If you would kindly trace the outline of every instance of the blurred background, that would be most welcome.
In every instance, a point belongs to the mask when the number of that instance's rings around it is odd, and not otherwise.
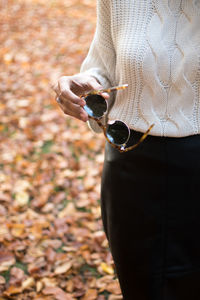
[[[70,75],[79,72],[80,66],[86,55],[93,37],[96,21],[96,0],[0,0],[0,300],[4,299],[71,300],[75,299],[88,300],[122,299],[112,259],[102,225],[100,207],[100,180],[104,156],[103,151],[105,142],[102,134],[95,134],[82,122],[64,115],[55,102],[55,96],[50,84],[62,75]]]

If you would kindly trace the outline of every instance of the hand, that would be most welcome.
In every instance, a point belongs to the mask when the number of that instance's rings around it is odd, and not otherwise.
[[[82,73],[71,76],[64,76],[60,77],[57,83],[53,88],[53,89],[59,98],[59,102],[58,103],[61,108],[65,114],[72,116],[84,122],[88,121],[88,115],[85,111],[83,107],[86,104],[84,99],[79,97],[82,95],[87,93],[92,90],[98,90],[104,88],[98,82],[95,78],[89,75],[84,74],[80,74]],[[102,97],[109,98],[108,94],[104,93]]]

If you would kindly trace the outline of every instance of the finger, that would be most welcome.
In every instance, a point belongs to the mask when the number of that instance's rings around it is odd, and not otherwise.
[[[59,97],[57,95],[55,99],[56,101],[59,105],[62,104],[62,99]]]
[[[58,85],[59,84],[55,84],[52,88],[58,97],[60,95],[60,91]]]
[[[66,100],[69,102],[73,102],[73,103],[78,105],[83,106],[86,104],[84,99],[83,99],[79,97],[71,91],[68,87],[67,83],[62,81],[59,84],[59,88],[60,92],[59,96],[63,101]]]
[[[79,108],[83,108],[83,105],[79,106],[81,105],[75,103],[68,99],[62,98],[61,96],[60,100],[58,100],[63,107],[64,108],[68,109],[72,111],[76,110],[74,111],[77,111],[81,109]],[[83,98],[84,106],[86,103],[84,99]]]
[[[87,122],[88,121],[88,117],[87,113],[83,110],[84,111],[79,112],[68,110],[64,113],[74,117],[75,118],[80,120],[84,122]]]
[[[91,77],[91,79],[88,83],[88,85],[91,91],[92,90],[99,90],[103,89],[103,87],[95,78]]]
[[[101,93],[101,94],[105,99],[109,99],[110,97],[111,96],[107,93]]]
[[[83,75],[78,77],[76,76],[69,81],[70,89],[75,94],[80,96],[81,95],[86,94],[92,90],[98,89],[102,89],[102,87],[97,81],[94,77],[90,76]]]
[[[94,90],[95,91],[102,90],[103,88],[103,86],[94,78],[92,78],[88,83],[88,88],[87,93],[88,93]],[[102,95],[105,99],[109,99],[110,97],[110,95],[108,93],[104,92],[98,94]]]
[[[50,83],[50,87],[55,93],[58,85],[57,83],[56,83]]]
[[[71,115],[85,122],[88,121],[88,115],[84,109],[79,105],[73,103],[65,100],[60,97],[56,97],[56,100],[60,107],[66,115],[67,114]]]
[[[66,107],[61,104],[60,105],[61,108],[65,114],[72,116],[80,120],[85,122],[88,121],[88,115],[84,109],[78,105],[74,104],[71,103],[71,106],[68,106]]]

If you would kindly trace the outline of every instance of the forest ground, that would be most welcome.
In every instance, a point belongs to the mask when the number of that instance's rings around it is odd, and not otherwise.
[[[104,156],[103,151],[105,142],[102,134],[94,134],[85,123],[66,116],[58,107],[50,84],[62,75],[69,75],[78,72],[81,64],[87,52],[94,33],[96,20],[96,0],[1,0],[0,5],[0,169],[0,300],[6,299],[27,300],[31,299],[40,300],[96,300],[113,300],[122,299],[113,261],[102,226],[100,206],[100,180]]]

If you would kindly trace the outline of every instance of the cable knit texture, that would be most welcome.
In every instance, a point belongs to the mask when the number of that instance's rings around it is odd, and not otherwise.
[[[155,124],[151,132],[152,135],[175,137],[181,137],[200,133],[200,0],[101,0],[97,0],[97,22],[96,31],[87,56],[81,67],[81,72],[85,72],[97,78],[104,87],[128,83],[129,87],[123,91],[118,91],[109,101],[109,111],[107,115],[108,120],[118,119],[123,121],[132,129],[143,132],[147,130],[148,126],[153,123]],[[91,122],[92,128],[98,132],[97,128]]]

